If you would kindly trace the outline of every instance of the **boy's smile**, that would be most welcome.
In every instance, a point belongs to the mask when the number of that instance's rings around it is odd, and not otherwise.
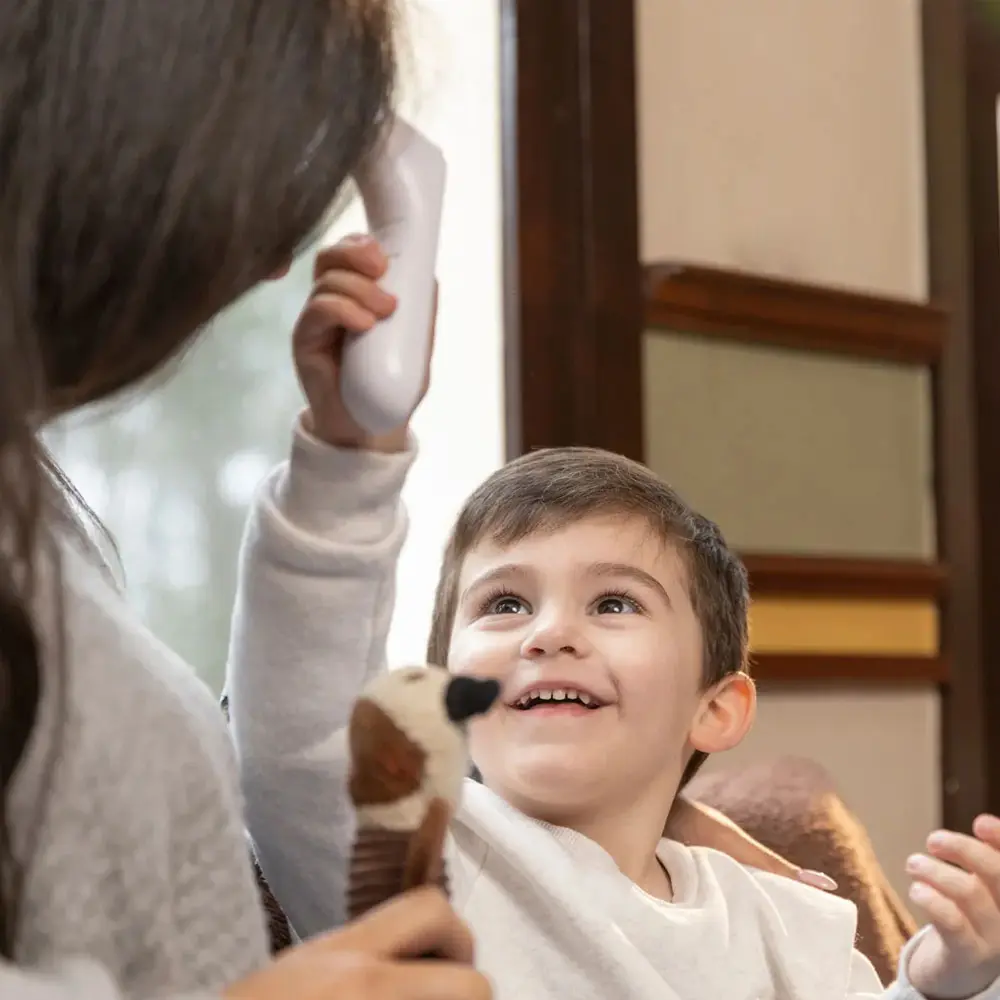
[[[508,706],[523,711],[541,712],[551,710],[579,711],[585,713],[606,707],[606,703],[579,685],[575,680],[560,682],[549,678],[545,683],[532,686],[525,686],[520,693],[508,702]]]

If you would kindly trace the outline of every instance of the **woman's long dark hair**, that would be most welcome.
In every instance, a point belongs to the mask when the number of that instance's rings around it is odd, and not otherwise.
[[[11,0],[0,5],[0,874],[0,956],[14,952],[23,858],[13,858],[6,803],[12,777],[25,753],[46,683],[61,674],[48,661],[50,642],[35,620],[40,554],[52,551],[43,510],[52,472],[36,435],[46,420],[135,384],[183,351],[207,320],[292,256],[315,231],[346,177],[375,139],[395,82],[391,0]]]

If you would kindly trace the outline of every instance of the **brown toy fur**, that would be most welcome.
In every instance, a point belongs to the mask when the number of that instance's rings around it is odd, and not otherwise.
[[[391,803],[417,791],[423,778],[426,755],[422,748],[408,738],[378,705],[366,698],[359,698],[354,707],[349,726],[349,742],[352,761],[364,760],[365,768],[352,767],[349,782],[349,794],[356,807]]]
[[[347,900],[348,918],[353,920],[404,891],[424,885],[436,885],[448,892],[448,884],[442,858],[443,844],[450,816],[448,805],[441,800],[434,800],[426,822],[416,831],[397,831],[368,827],[358,831],[351,860]]]

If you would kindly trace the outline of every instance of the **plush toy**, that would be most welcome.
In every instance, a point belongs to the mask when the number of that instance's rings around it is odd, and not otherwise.
[[[356,809],[357,829],[348,883],[348,915],[351,920],[409,888],[436,883],[448,889],[443,857],[443,844],[469,768],[465,723],[490,710],[499,695],[500,685],[494,680],[452,675],[438,667],[417,667],[390,671],[379,676],[366,687],[353,708],[348,733],[350,756],[349,793]]]

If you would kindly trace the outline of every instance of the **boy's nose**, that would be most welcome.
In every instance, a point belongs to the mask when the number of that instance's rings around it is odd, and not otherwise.
[[[583,643],[579,629],[569,619],[559,619],[539,623],[538,627],[525,639],[521,651],[522,656],[529,659],[564,653],[570,655],[581,655]]]

